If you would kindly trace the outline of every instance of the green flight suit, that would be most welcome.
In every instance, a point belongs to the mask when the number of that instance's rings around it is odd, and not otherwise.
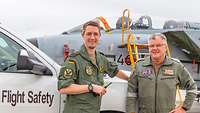
[[[179,60],[173,58],[165,57],[164,63],[163,63],[158,71],[157,75],[156,75],[149,56],[147,58],[140,60],[136,63],[136,67],[128,82],[127,106],[127,112],[129,113],[135,111],[136,101],[138,101],[138,112],[141,113],[168,113],[175,108],[176,94],[176,86],[179,85],[180,89],[186,89],[186,95],[185,100],[183,104],[183,108],[190,109],[195,98],[196,97],[197,89],[196,83],[195,83],[190,74],[184,66]]]
[[[60,89],[68,86],[72,84],[88,85],[90,83],[99,85],[103,86],[104,84],[104,74],[108,74],[110,77],[114,77],[118,71],[118,68],[116,63],[108,61],[105,56],[101,55],[100,53],[96,51],[96,57],[97,65],[93,64],[89,57],[89,56],[86,49],[84,45],[83,45],[80,50],[80,51],[70,56],[66,61],[64,65],[61,69],[58,79],[58,89]],[[64,113],[99,113],[100,111],[101,100],[101,96],[94,96],[93,93],[83,93],[85,94],[81,94],[67,95],[66,100],[65,106]]]

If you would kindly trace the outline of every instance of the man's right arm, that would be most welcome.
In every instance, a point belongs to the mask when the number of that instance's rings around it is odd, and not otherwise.
[[[78,94],[85,93],[89,92],[88,85],[80,85],[76,84],[72,84],[68,86],[63,88],[59,89],[59,92],[62,94]]]
[[[60,89],[59,88],[59,92],[62,94],[79,94],[86,93],[90,92],[89,85],[82,85],[76,84],[72,84],[68,86]],[[92,88],[93,86],[92,91],[92,92],[99,95],[100,96],[104,95],[106,93],[106,89],[103,87],[98,85],[92,84]]]
[[[69,59],[67,59],[65,63],[62,67],[59,74],[58,81],[58,89],[61,94],[78,94],[91,92],[89,90],[89,84],[82,85],[78,84],[75,83],[76,80],[78,75],[77,75],[78,73],[77,72],[78,68],[75,60]],[[104,87],[97,85],[92,84],[93,90],[91,91],[99,95],[104,95],[106,93],[106,89]]]
[[[187,69],[181,64],[182,66],[183,67],[179,70],[181,70],[179,74],[180,84],[181,82],[180,87],[182,89],[186,89],[186,94],[185,99],[183,104],[183,108],[186,110],[189,110],[191,107],[194,101],[197,94],[197,86],[195,82]]]

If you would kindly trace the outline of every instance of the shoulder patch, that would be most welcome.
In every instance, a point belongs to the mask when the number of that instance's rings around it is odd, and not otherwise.
[[[67,78],[72,78],[70,77],[74,74],[73,73],[72,69],[66,68],[64,71],[64,77]]]

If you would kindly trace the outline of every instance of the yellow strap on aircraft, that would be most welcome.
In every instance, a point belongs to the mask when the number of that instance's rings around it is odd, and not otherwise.
[[[134,35],[131,33],[130,26],[130,11],[127,9],[126,8],[123,12],[122,21],[122,47],[124,47],[124,34],[125,30],[129,31],[128,32],[128,36],[127,43],[128,54],[129,54],[132,67],[132,70],[135,70],[135,62],[133,57],[132,50],[131,41],[129,40],[132,40],[133,47],[134,49],[134,53],[136,56],[136,60],[138,60],[138,54],[137,47],[136,47]],[[124,23],[124,19],[125,17],[124,16],[127,11],[128,13],[128,24],[127,29],[125,29]]]
[[[128,36],[127,45],[128,50],[128,54],[129,54],[132,67],[133,72],[135,69],[135,62],[132,54],[132,50],[131,41],[129,40],[132,40],[133,48],[134,48],[134,52],[136,57],[136,62],[138,59],[138,54],[137,47],[135,41],[134,35],[130,33]]]
[[[135,41],[135,39],[133,34],[131,34],[133,46],[134,48],[134,52],[136,56],[136,61],[139,59],[137,47]]]
[[[122,49],[124,46],[124,30],[125,32],[124,23],[124,15],[122,18]]]
[[[126,30],[130,31],[130,22],[129,24],[130,20],[130,11],[127,9],[126,8],[123,12],[122,21],[122,47],[124,47],[124,36],[125,28],[124,23],[125,19],[124,21],[125,16],[124,16],[127,11],[128,13],[128,26]]]
[[[96,18],[103,24],[104,31],[107,33],[110,33],[111,32],[111,28],[106,20],[103,16],[100,16]]]
[[[167,53],[170,58],[171,58],[171,56],[168,45],[167,43]]]
[[[132,48],[130,43],[131,41],[130,42],[131,37],[130,33],[128,37],[127,44],[128,54],[129,54],[132,67],[132,70],[135,70],[135,66],[134,61],[135,63],[132,53]]]

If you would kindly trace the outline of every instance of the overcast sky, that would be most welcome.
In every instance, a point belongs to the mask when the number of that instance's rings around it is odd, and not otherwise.
[[[124,9],[128,8],[131,12],[131,18],[136,19],[140,16],[144,15],[148,15],[152,17],[153,22],[153,26],[157,28],[161,28],[165,20],[172,20],[185,21],[200,22],[200,0],[0,0],[0,21],[3,25],[8,27],[14,31],[27,38],[48,35],[53,35],[62,33],[62,32],[74,27],[98,16],[104,16],[108,20],[112,27],[115,27],[115,23],[117,20],[117,18],[121,16]]]

